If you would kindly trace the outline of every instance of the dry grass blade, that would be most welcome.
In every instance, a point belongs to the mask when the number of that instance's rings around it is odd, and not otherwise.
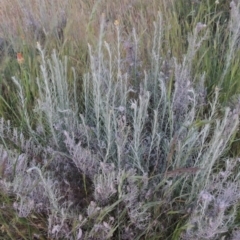
[[[189,168],[179,168],[171,171],[167,171],[165,174],[165,177],[174,177],[188,173],[186,174],[194,174],[198,171],[202,169],[201,168],[195,167],[191,167]]]

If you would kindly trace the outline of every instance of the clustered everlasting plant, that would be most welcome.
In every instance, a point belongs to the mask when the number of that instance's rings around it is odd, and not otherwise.
[[[36,48],[39,64],[37,70],[35,98],[31,108],[27,105],[28,93],[19,76],[12,77],[12,83],[17,93],[16,111],[20,113],[21,125],[16,124],[12,121],[1,117],[0,126],[0,186],[2,195],[9,196],[13,208],[19,218],[29,218],[33,215],[44,217],[47,221],[44,233],[31,231],[31,237],[39,240],[43,236],[50,239],[177,239],[220,239],[225,237],[234,240],[239,238],[240,232],[237,222],[239,217],[238,203],[240,199],[240,176],[238,172],[239,158],[227,154],[237,132],[239,124],[240,104],[236,96],[234,104],[226,103],[223,108],[220,102],[221,86],[231,66],[229,60],[237,48],[235,33],[229,35],[230,49],[228,53],[220,84],[216,86],[211,97],[207,95],[205,71],[198,75],[194,74],[194,62],[202,47],[209,39],[210,33],[207,25],[197,21],[188,37],[187,51],[181,58],[162,55],[165,43],[164,39],[172,25],[166,22],[162,13],[158,13],[154,26],[154,36],[150,45],[151,51],[149,63],[145,65],[140,52],[140,39],[135,30],[125,40],[119,20],[114,22],[115,42],[111,44],[104,40],[107,22],[103,15],[100,25],[100,33],[97,46],[88,45],[89,68],[80,78],[75,67],[69,68],[69,58],[60,56],[55,49],[49,57],[42,41],[38,42]],[[19,68],[22,77],[26,76],[25,61]],[[232,13],[230,20],[230,33],[234,17]],[[231,2],[232,9],[237,7],[236,2]],[[81,77],[82,84],[77,83]]]

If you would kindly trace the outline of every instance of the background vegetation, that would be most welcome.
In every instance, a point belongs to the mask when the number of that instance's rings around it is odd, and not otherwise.
[[[150,1],[136,0],[127,1],[87,0],[55,1],[41,0],[2,0],[0,7],[0,196],[0,239],[85,239],[89,240],[122,239],[183,239],[227,239],[240,240],[240,215],[239,206],[240,194],[239,154],[240,72],[239,68],[240,10],[239,1],[155,0]]]

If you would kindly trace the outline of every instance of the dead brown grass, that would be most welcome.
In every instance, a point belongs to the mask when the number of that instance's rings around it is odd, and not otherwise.
[[[0,36],[5,36],[27,38],[29,33],[27,28],[26,21],[27,13],[30,12],[37,21],[45,21],[49,23],[58,17],[59,13],[62,11],[66,11],[68,20],[67,30],[67,39],[77,41],[85,41],[93,43],[98,39],[99,28],[102,16],[104,16],[107,30],[106,33],[106,39],[108,42],[112,42],[116,39],[114,35],[114,21],[118,20],[120,24],[122,36],[127,39],[131,34],[134,27],[138,35],[144,39],[151,31],[153,27],[153,22],[156,21],[158,11],[171,12],[173,1],[159,0],[148,1],[136,0],[127,1],[129,0],[116,1],[108,0],[103,1],[83,0],[73,0],[67,5],[61,0],[53,0],[55,1],[46,0],[42,1],[38,0],[10,0],[12,1],[3,0],[0,9],[0,19],[1,23],[0,30]],[[146,41],[142,43],[146,45]]]

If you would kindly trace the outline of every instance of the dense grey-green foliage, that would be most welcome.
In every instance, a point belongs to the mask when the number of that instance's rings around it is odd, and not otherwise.
[[[221,107],[219,100],[220,88],[216,87],[212,99],[208,101],[205,85],[206,75],[204,71],[196,77],[193,72],[194,59],[202,45],[209,37],[208,25],[198,22],[188,37],[188,49],[181,59],[159,55],[164,44],[163,37],[170,25],[164,24],[160,12],[154,26],[155,31],[151,46],[151,57],[149,69],[142,69],[143,60],[138,52],[139,38],[134,29],[127,42],[123,37],[119,25],[115,23],[116,44],[111,44],[104,41],[104,23],[101,24],[98,46],[89,46],[89,71],[84,74],[81,92],[77,84],[78,78],[75,68],[69,68],[68,57],[61,58],[55,50],[48,58],[42,42],[36,43],[41,63],[38,70],[37,85],[37,94],[33,109],[29,109],[26,103],[26,93],[20,79],[12,76],[12,81],[18,93],[18,109],[24,119],[23,128],[15,127],[11,121],[1,118],[0,127],[0,190],[7,195],[15,197],[13,206],[19,217],[27,217],[34,213],[41,213],[48,217],[48,239],[140,239],[220,239],[225,237],[234,240],[239,238],[237,206],[240,199],[240,176],[238,172],[239,158],[229,157],[226,153],[239,127],[239,100],[232,106]],[[233,33],[227,59],[231,57],[236,46],[236,37]],[[226,65],[222,75],[224,79],[230,65]],[[234,31],[233,26],[234,22],[232,18],[229,31]],[[32,27],[38,31],[36,24],[32,19]],[[123,47],[127,50],[125,55],[119,50]],[[232,9],[237,8],[236,4],[231,2]]]

